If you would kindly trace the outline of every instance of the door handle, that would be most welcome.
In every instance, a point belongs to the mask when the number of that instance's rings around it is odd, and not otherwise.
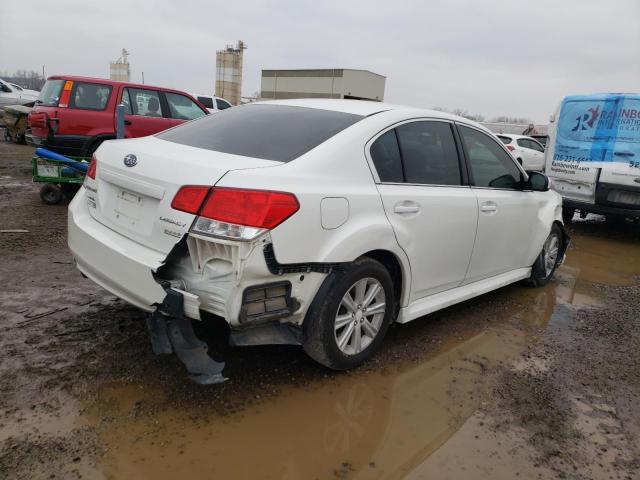
[[[125,118],[124,123],[124,124],[128,126],[132,124],[133,123],[129,120],[126,120]]]
[[[497,206],[495,203],[491,202],[487,202],[483,204],[482,203],[480,210],[484,213],[495,213],[497,210]]]
[[[412,202],[402,202],[394,205],[394,213],[399,214],[403,214],[420,213],[420,206]]]

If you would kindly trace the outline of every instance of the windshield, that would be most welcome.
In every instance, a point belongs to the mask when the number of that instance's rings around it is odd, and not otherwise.
[[[65,80],[47,80],[40,93],[37,100],[36,99],[36,104],[48,106],[57,106],[59,101],[60,94],[64,81]]]
[[[263,105],[255,104],[225,110],[197,121],[188,123],[157,135],[157,137],[167,141],[220,152],[283,162],[287,162],[305,153],[356,122],[363,116],[327,110],[279,105]]]

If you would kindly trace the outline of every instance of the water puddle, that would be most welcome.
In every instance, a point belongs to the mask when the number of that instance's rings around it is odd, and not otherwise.
[[[331,374],[306,386],[282,387],[274,397],[260,399],[259,395],[238,412],[225,415],[201,405],[177,408],[170,400],[173,393],[148,383],[137,385],[112,384],[100,387],[93,400],[78,406],[70,401],[57,419],[39,415],[0,424],[0,440],[34,427],[42,434],[63,434],[78,426],[95,427],[104,450],[91,478],[135,478],[156,480],[182,478],[294,479],[309,478],[477,478],[455,459],[464,455],[482,471],[482,465],[492,466],[492,478],[512,478],[516,469],[506,460],[489,457],[478,437],[483,421],[478,412],[493,384],[492,367],[514,364],[516,369],[542,371],[548,367],[543,360],[522,361],[519,354],[533,339],[522,326],[544,328],[550,323],[568,321],[573,310],[600,304],[606,301],[596,284],[629,285],[640,271],[640,246],[627,242],[574,235],[572,248],[555,281],[540,290],[514,285],[431,316],[457,325],[480,324],[488,315],[495,319],[486,326],[455,330],[435,346],[424,346],[426,353],[417,361],[403,361],[376,371],[356,371],[344,374]],[[421,328],[433,328],[410,324],[399,328],[399,339]],[[512,463],[529,453],[513,452]]]

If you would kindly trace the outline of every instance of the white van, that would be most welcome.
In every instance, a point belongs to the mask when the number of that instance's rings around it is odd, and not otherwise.
[[[215,113],[220,110],[223,110],[232,107],[232,106],[229,102],[222,98],[204,94],[189,93],[196,99],[211,113]]]
[[[563,196],[563,218],[568,223],[578,209],[582,218],[588,213],[604,214],[608,220],[622,220],[626,218],[640,218],[640,94],[604,94],[576,95],[565,97],[550,120],[548,134],[549,138],[545,154],[546,173],[552,181],[552,187]]]

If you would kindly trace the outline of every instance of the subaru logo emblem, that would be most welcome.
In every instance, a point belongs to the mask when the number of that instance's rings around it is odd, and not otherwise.
[[[136,156],[132,154],[129,154],[124,157],[124,165],[128,167],[132,167],[136,165],[137,163],[137,158]]]

